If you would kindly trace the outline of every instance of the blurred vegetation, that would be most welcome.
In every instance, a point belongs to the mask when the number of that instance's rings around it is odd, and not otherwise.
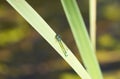
[[[75,74],[69,73],[64,73],[62,74],[61,74],[59,79],[82,79],[80,77]]]
[[[5,0],[0,0],[0,79],[53,79],[69,79],[73,78],[75,79],[79,79],[79,77],[73,73],[71,69],[68,65],[52,48],[32,27],[11,7]],[[120,30],[119,32],[120,26],[120,0],[98,0],[98,6],[97,10],[98,14],[97,25],[97,53],[96,53],[100,62],[101,67],[104,74],[104,78],[107,79],[119,79],[120,77],[120,46]],[[57,33],[60,33],[63,39],[68,46],[74,53],[77,57],[79,57],[77,48],[76,47],[72,34],[69,28],[69,26],[66,20],[60,1],[56,0],[37,0],[35,1],[31,0],[27,0],[35,9],[47,22]],[[78,0],[79,5],[88,29],[89,29],[88,16],[88,1],[86,0]],[[80,57],[79,60],[81,61]]]

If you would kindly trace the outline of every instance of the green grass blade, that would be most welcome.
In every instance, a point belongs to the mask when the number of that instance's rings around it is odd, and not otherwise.
[[[95,51],[96,51],[96,0],[89,0],[89,12],[90,20],[89,18],[90,22],[90,35],[91,41]]]
[[[55,38],[56,34],[50,27],[42,18],[42,17],[38,15],[32,7],[24,0],[7,0],[7,1],[12,7],[16,9],[16,11],[22,15],[27,22],[31,24],[34,29],[40,34],[41,34],[42,37],[56,50],[63,58],[75,71],[82,79],[91,79],[87,72],[86,71],[77,59],[70,50],[62,41],[61,39],[60,43],[59,45],[59,41]],[[61,46],[65,48],[64,49],[67,53],[68,56],[65,56],[63,50],[61,50]]]
[[[83,62],[84,64],[87,69],[87,70],[91,76],[92,78],[93,79],[103,79],[102,76],[101,72],[97,59],[95,55],[94,50],[92,46],[87,32],[84,21],[83,20],[81,14],[77,5],[77,4],[76,0],[61,0],[61,2],[63,6],[65,12],[69,23],[72,31],[73,33],[73,35],[75,39],[77,45],[80,52],[81,58],[82,56]]]

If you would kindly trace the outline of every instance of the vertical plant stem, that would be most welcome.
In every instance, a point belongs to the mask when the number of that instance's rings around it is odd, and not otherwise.
[[[88,35],[85,24],[83,20],[77,4],[76,0],[61,0],[61,2],[67,17],[69,23],[74,37],[79,50],[81,56],[84,64],[88,72],[92,78],[93,79],[103,79],[102,76],[101,72],[96,56],[94,52],[94,50],[91,44],[91,42]]]
[[[90,18],[89,21],[90,19],[90,35],[91,41],[95,51],[96,53],[96,0],[89,0],[89,12],[90,16],[89,14]]]

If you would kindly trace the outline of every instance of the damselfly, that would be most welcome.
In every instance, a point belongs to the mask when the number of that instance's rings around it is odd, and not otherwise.
[[[65,56],[68,56],[66,50],[63,45],[61,36],[60,36],[58,33],[55,37],[59,44]]]

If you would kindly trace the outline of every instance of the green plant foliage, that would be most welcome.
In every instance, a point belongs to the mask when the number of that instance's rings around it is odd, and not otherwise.
[[[102,9],[103,11],[102,10],[104,17],[110,20],[115,21],[120,21],[120,14],[119,16],[120,12],[120,8],[119,10],[120,6],[119,4],[110,4],[108,5],[102,8],[104,9]]]
[[[82,79],[80,77],[75,74],[69,73],[64,73],[62,74],[61,74],[59,79]]]
[[[40,34],[41,34],[42,37],[56,50],[63,58],[75,71],[82,79],[91,79],[91,78],[84,68],[80,63],[78,60],[73,54],[68,47],[64,44],[62,40],[59,42],[62,44],[62,48],[63,46],[65,51],[66,50],[68,56],[66,57],[63,51],[62,49],[61,51],[61,47],[58,41],[55,37],[56,37],[56,34],[50,27],[42,18],[43,17],[39,16],[37,12],[24,0],[18,0],[20,1],[16,0],[7,0],[9,4],[12,4],[10,5],[23,16],[27,22],[31,24],[36,31]]]
[[[83,60],[83,62],[88,72],[92,78],[93,79],[103,79],[102,77],[101,70],[100,70],[98,62],[96,57],[95,54],[94,50],[92,46],[87,32],[86,27],[82,18],[82,16],[77,5],[77,4],[76,0],[61,0],[61,2],[63,6],[65,12],[69,23],[73,34],[77,45],[81,56]]]
[[[115,47],[113,46],[115,46],[117,41],[109,34],[105,34],[98,37],[98,45],[99,43],[100,47],[107,48],[111,49]]]
[[[5,46],[5,45],[14,43],[18,42],[26,36],[28,32],[28,28],[25,26],[26,27],[21,26],[19,26],[15,28],[10,30],[4,30],[0,32],[0,38],[3,38],[1,39],[0,40],[0,46]],[[9,35],[9,39],[8,37]],[[26,31],[25,32],[25,30],[26,30]]]

